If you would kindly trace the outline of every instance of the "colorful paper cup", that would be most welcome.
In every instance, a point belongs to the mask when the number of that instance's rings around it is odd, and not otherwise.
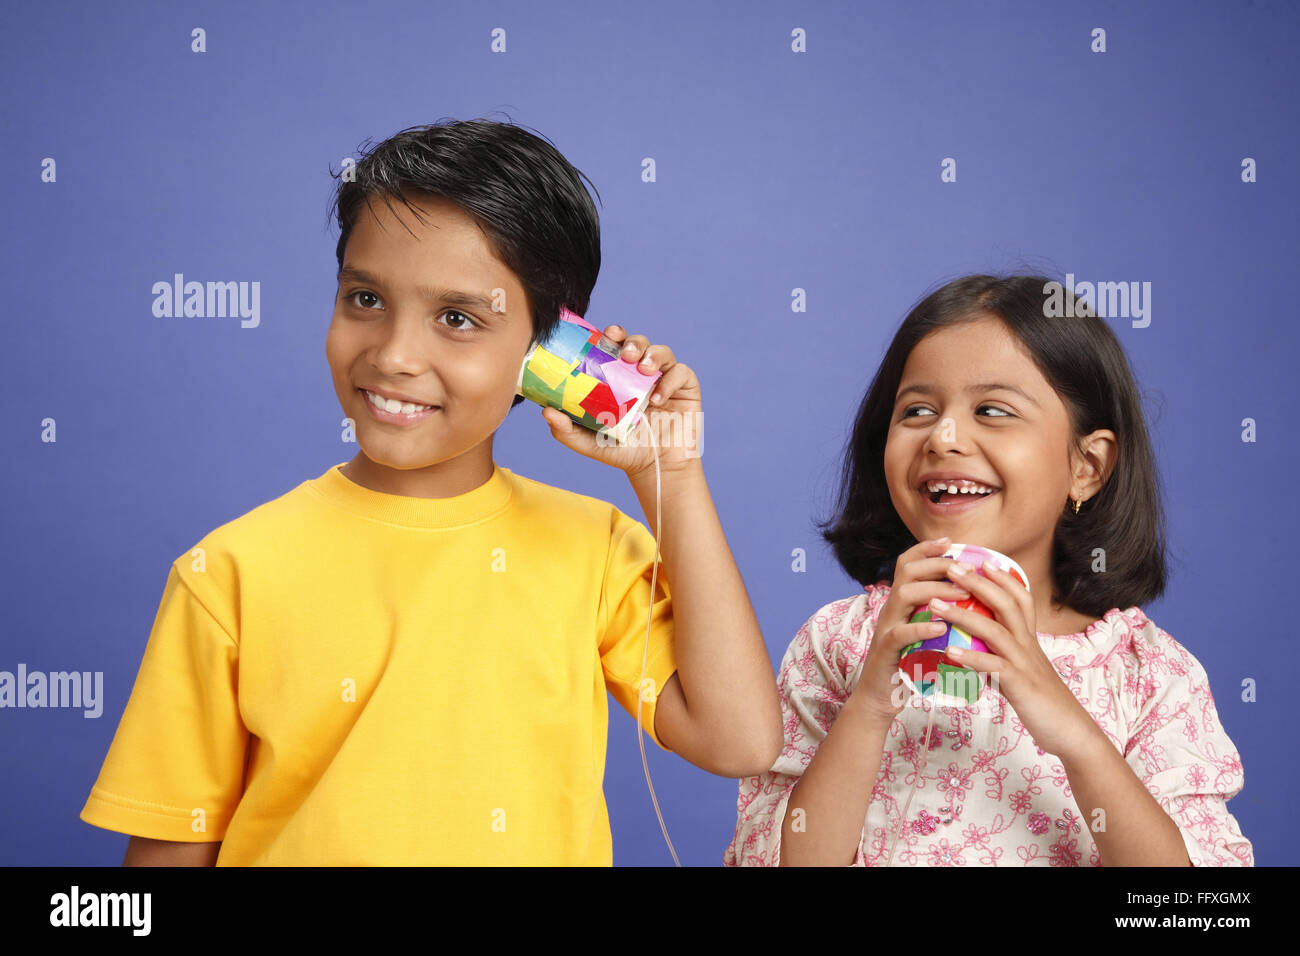
[[[662,373],[645,374],[636,365],[620,360],[621,347],[583,319],[566,308],[562,308],[559,323],[547,340],[534,346],[525,357],[517,385],[517,393],[543,406],[557,408],[579,424],[622,444],[639,423],[654,387]]]
[[[982,652],[989,652],[985,643],[955,624],[946,621],[928,605],[914,608],[909,622],[916,623],[934,620],[949,624],[945,634],[908,645],[903,651],[898,665],[904,682],[914,692],[934,699],[936,703],[946,706],[965,706],[975,703],[986,684],[984,674],[956,663],[946,653],[951,646]],[[983,574],[981,566],[986,560],[1008,572],[1029,590],[1027,575],[1013,559],[993,550],[969,544],[953,543],[942,556],[971,564],[975,569],[974,573]],[[966,609],[991,619],[995,617],[991,610],[973,597],[952,603],[956,607]]]

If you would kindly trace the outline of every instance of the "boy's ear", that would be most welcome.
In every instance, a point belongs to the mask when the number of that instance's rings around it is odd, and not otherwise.
[[[521,395],[516,395],[512,401],[511,410],[525,400],[525,397]],[[536,336],[531,336],[528,347],[525,351],[525,355],[532,350],[533,346],[537,344]]]
[[[525,396],[517,394],[512,401],[511,410],[522,402],[525,401]],[[535,343],[534,339],[530,339],[530,343],[526,352],[530,351]]]

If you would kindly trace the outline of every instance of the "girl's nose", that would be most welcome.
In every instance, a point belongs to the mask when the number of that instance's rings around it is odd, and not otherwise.
[[[940,418],[930,430],[927,440],[927,447],[940,451],[958,447],[963,443],[959,435],[959,428],[955,419],[950,416],[945,416]]]

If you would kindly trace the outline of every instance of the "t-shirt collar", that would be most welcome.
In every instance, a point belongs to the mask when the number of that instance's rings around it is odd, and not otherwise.
[[[318,478],[308,482],[309,486],[324,498],[360,516],[385,523],[425,529],[449,529],[479,522],[495,515],[508,505],[513,493],[512,473],[494,462],[492,475],[484,484],[460,495],[441,498],[410,497],[379,492],[358,484],[342,474],[341,469],[346,462],[335,465]]]

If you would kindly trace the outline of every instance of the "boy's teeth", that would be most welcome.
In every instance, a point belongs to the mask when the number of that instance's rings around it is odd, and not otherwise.
[[[366,397],[378,408],[393,413],[411,414],[417,411],[425,410],[433,406],[418,405],[409,402],[402,403],[392,399],[387,399],[365,390]]]

